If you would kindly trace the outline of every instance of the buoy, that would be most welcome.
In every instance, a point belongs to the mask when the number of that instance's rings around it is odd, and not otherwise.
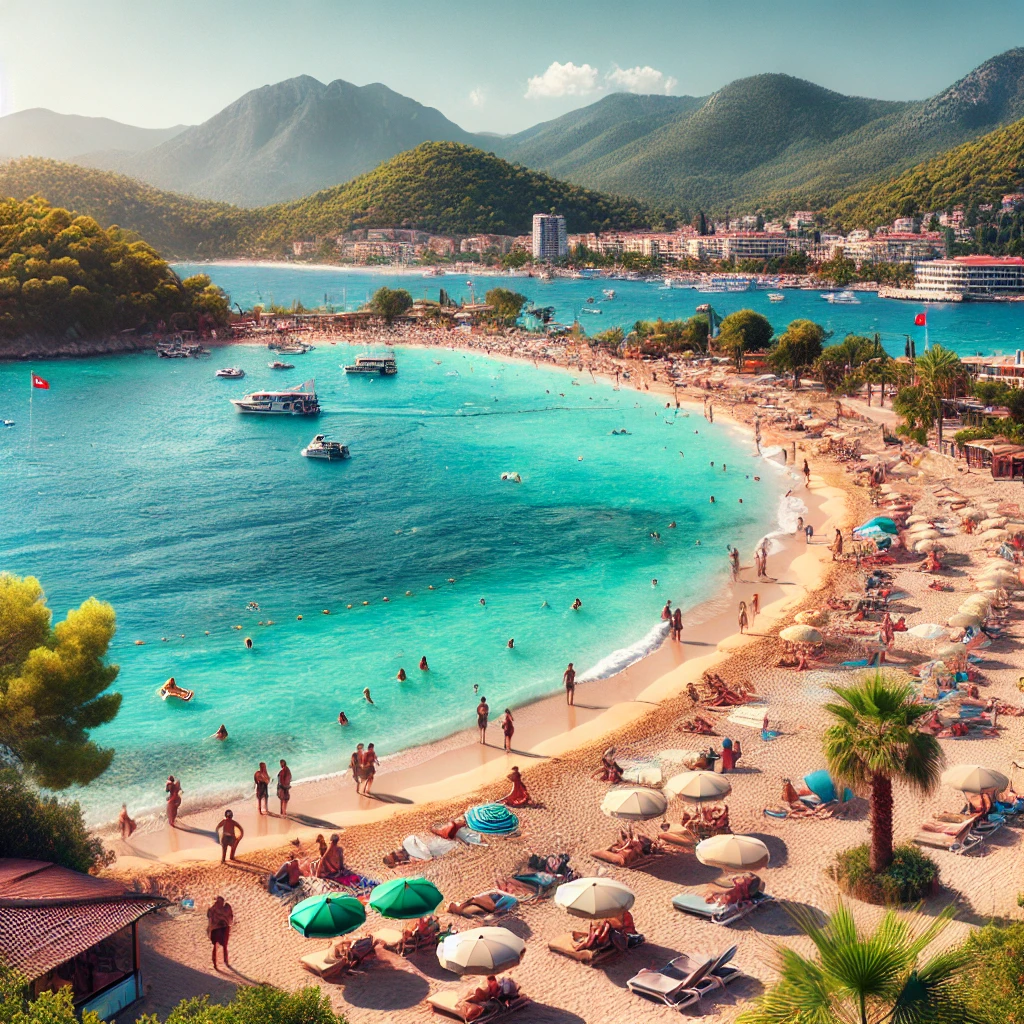
[[[362,602],[363,606],[368,606],[369,602],[365,600]]]
[[[330,611],[326,609],[325,608],[322,612],[322,614],[327,615],[331,614],[330,613]]]
[[[180,638],[185,638],[185,634],[180,634]]]
[[[265,624],[261,619],[258,623],[259,626],[264,626]]]
[[[274,621],[269,619],[265,622],[266,626],[272,626],[274,623]]]
[[[233,628],[237,630],[241,630],[242,626],[240,625],[235,625]]]
[[[303,618],[304,617],[300,614],[298,615],[297,616],[297,620],[301,621]]]
[[[168,642],[168,638],[167,637],[163,637],[161,638],[162,642]]]
[[[352,609],[353,607],[353,605],[351,604],[346,605],[347,609]]]
[[[428,588],[429,590],[433,590],[435,589],[434,585],[429,585]]]

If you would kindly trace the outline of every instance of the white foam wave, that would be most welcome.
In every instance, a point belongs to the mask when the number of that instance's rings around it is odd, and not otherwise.
[[[614,651],[578,676],[578,682],[584,682],[609,678],[657,650],[668,634],[669,626],[667,622],[658,622],[642,639],[631,645]]]

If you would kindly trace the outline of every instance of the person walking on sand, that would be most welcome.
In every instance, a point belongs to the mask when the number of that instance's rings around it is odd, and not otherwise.
[[[729,548],[732,577],[734,582],[738,580],[740,569],[740,557],[738,549],[730,546]]]
[[[375,777],[376,767],[380,764],[375,752],[374,743],[369,743],[361,758],[361,771],[363,783],[363,795],[370,795],[370,790]]]
[[[176,817],[182,801],[181,790],[181,785],[179,781],[175,780],[174,775],[169,775],[165,788],[167,795],[166,807],[169,827],[176,828]]]
[[[805,481],[805,487],[809,487],[809,482],[811,474],[810,468],[806,457],[803,461],[802,471]]]
[[[743,601],[739,601],[738,618],[738,622],[740,635],[744,633],[748,627],[748,619],[746,603]]]
[[[836,527],[834,541],[831,546],[832,556],[832,560],[835,561],[843,556],[843,538],[841,530]]]
[[[222,819],[217,825],[215,831],[220,833],[220,841],[222,852],[221,864],[225,864],[225,857],[230,850],[230,861],[236,861],[235,854],[239,843],[244,836],[244,828],[233,819],[233,812],[227,808]]]
[[[356,788],[357,795],[360,791],[360,786],[362,779],[362,760],[364,744],[359,742],[356,749],[351,755],[349,765]]]
[[[515,730],[513,717],[509,708],[506,708],[499,724],[500,724],[504,738],[504,748],[506,753],[511,753],[511,741]]]
[[[671,600],[667,600],[662,610],[661,619],[663,621],[671,622],[672,617]]]
[[[255,792],[257,803],[258,814],[269,814],[269,788],[270,776],[265,762],[260,762],[258,769],[254,774]]]
[[[681,634],[683,629],[683,625],[681,609],[677,607],[674,611],[671,626],[672,638],[676,641],[681,641]]]
[[[122,804],[118,819],[118,824],[122,840],[125,841],[133,834],[136,829],[136,823],[129,815],[127,811],[126,804]]]
[[[281,759],[279,763],[280,767],[277,777],[277,785],[276,794],[280,803],[280,812],[281,816],[285,816],[287,812],[287,806],[290,799],[290,791],[292,779],[292,773],[285,760]]]
[[[759,593],[753,593],[751,600],[751,623],[756,622],[756,618],[760,611],[759,598]]]
[[[222,948],[225,967],[229,967],[228,952],[228,943],[233,922],[233,911],[229,903],[225,901],[223,896],[218,895],[207,912],[208,921],[207,930],[212,946],[212,958],[214,970],[219,971],[217,960],[217,950],[218,944]]]
[[[576,675],[573,663],[570,662],[563,674],[563,684],[566,692],[567,706],[574,706],[574,697],[576,685]]]
[[[477,719],[477,724],[479,732],[479,744],[486,745],[486,732],[488,724],[489,708],[485,696],[481,696],[480,701],[476,709]]]

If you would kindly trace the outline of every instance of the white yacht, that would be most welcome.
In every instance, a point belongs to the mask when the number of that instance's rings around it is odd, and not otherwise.
[[[318,434],[306,447],[301,450],[301,455],[305,457],[333,461],[341,460],[350,457],[350,452],[348,446],[339,442],[329,441],[324,434]]]
[[[784,293],[780,292],[769,292],[768,295],[769,301],[772,303],[776,303],[784,301],[785,297]]]
[[[844,290],[837,292],[831,292],[823,293],[822,296],[827,302],[834,304],[860,304],[860,300],[852,290]]]
[[[315,380],[310,380],[303,383],[299,388],[283,391],[263,391],[250,394],[241,399],[229,399],[238,411],[244,413],[272,415],[291,415],[306,416],[317,415],[321,412],[315,389]]]
[[[377,357],[364,355],[357,356],[354,364],[342,366],[346,374],[378,374],[382,376],[393,375],[397,374],[397,365],[394,356]]]
[[[239,379],[244,378],[245,374],[244,370],[236,367],[231,367],[217,370],[214,377],[228,379]]]

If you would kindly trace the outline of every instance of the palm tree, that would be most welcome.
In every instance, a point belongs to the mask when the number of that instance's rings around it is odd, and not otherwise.
[[[952,906],[933,920],[914,927],[894,911],[888,911],[872,935],[860,934],[850,909],[842,903],[825,925],[819,925],[811,908],[791,908],[791,914],[801,932],[811,940],[817,954],[812,960],[785,946],[778,950],[780,980],[737,1018],[737,1024],[876,1024],[887,1022],[894,1024],[983,1024],[988,1019],[971,1011],[962,997],[972,951],[962,945],[922,959],[925,951],[952,919]]]
[[[957,354],[939,345],[935,345],[929,351],[918,357],[915,364],[920,386],[924,393],[936,408],[938,445],[941,452],[943,423],[943,412],[942,399],[956,396],[967,380],[966,370]]]
[[[870,788],[871,845],[869,862],[872,872],[881,872],[891,863],[893,849],[893,778],[900,779],[925,794],[936,786],[944,757],[936,738],[915,728],[917,721],[929,712],[928,706],[911,702],[913,691],[911,685],[889,681],[879,672],[851,686],[832,688],[840,702],[826,704],[825,709],[836,721],[825,733],[823,747],[830,771],[838,779]]]

